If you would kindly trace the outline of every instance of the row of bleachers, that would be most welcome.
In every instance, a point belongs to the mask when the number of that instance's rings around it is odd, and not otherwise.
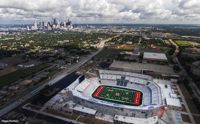
[[[83,94],[87,96],[91,96],[94,90],[95,89],[100,86],[100,83],[90,83],[90,87],[89,85],[86,90],[84,90]]]
[[[149,88],[145,86],[145,87],[142,88],[143,92],[143,105],[150,105],[151,103],[151,94],[149,93],[151,93]]]
[[[111,74],[101,74],[100,77],[101,79],[114,80],[118,80],[116,79],[120,80],[123,76]],[[125,80],[128,80],[130,82],[135,82],[140,84],[144,84],[144,85],[148,82],[145,80],[133,77],[127,76],[125,76]]]
[[[116,80],[111,80],[103,79],[100,81],[102,85],[106,85],[111,86],[115,85],[117,82]]]
[[[122,78],[121,77],[121,76],[109,74],[101,74],[100,77],[101,79],[105,79],[114,80]]]
[[[139,91],[144,90],[142,89],[146,86],[142,85],[141,85],[131,82],[127,84],[127,87],[132,89],[139,90]]]
[[[144,106],[150,105],[151,103],[151,97],[150,93],[151,93],[149,88],[145,85],[140,84],[131,82],[132,83],[128,83],[127,87],[130,88],[141,91],[143,94],[143,101],[142,102]]]
[[[151,90],[157,89],[157,87],[153,84],[151,83],[148,85]]]
[[[143,93],[143,105],[146,106],[150,105],[151,103],[151,95],[147,93]]]
[[[89,96],[93,93],[96,88],[100,86],[99,79],[100,78],[91,78],[83,80],[80,84],[79,82],[78,85],[74,86],[74,89],[80,93],[87,96],[89,95]]]
[[[137,78],[128,76],[126,76],[126,80],[129,80],[131,82],[136,82],[137,83],[146,85],[147,81],[142,79]]]
[[[157,90],[153,90],[152,93],[152,104],[158,104],[159,102],[158,95],[158,91]]]
[[[135,73],[127,72],[117,71],[103,70],[99,70],[101,80],[108,80],[117,81],[113,84],[109,84],[111,85],[115,85],[122,86],[135,89],[141,91],[143,93],[143,97],[146,97],[143,100],[143,105],[149,105],[151,104],[156,105],[161,103],[162,101],[160,91],[158,86],[152,82],[152,78],[151,76],[143,75]],[[122,77],[126,79],[122,80]]]
[[[133,83],[135,82],[128,82],[126,87],[129,88],[141,91],[143,94],[143,98],[144,96],[143,101],[144,102],[142,102],[144,106],[148,106],[148,105],[152,104],[151,97],[152,99],[150,90],[146,85],[135,83],[137,82]],[[118,80],[114,80],[102,79],[101,82],[101,84],[106,85],[116,85],[117,81]]]
[[[118,84],[116,85],[121,86],[125,86],[129,88],[133,88],[133,89],[141,91],[143,93],[143,97],[146,97],[143,100],[143,105],[158,104],[159,104],[159,96],[158,87],[154,84],[150,82],[147,83],[149,84],[147,88],[147,86],[148,85],[144,85],[144,83],[132,82],[121,83],[121,85],[120,82],[121,82],[120,79],[113,80],[107,79],[103,79],[106,81],[103,81],[103,84],[110,85]],[[151,88],[149,90],[148,88],[148,87]],[[107,81],[105,80],[109,80],[109,82]],[[110,77],[109,75],[108,77]],[[113,79],[112,77],[111,79]]]
[[[150,89],[151,93],[151,97],[152,99],[151,104],[155,104],[155,105],[160,103],[159,89],[155,84],[149,83],[149,85],[148,85]]]
[[[141,79],[148,80],[153,80],[153,78],[151,76],[145,75],[134,73],[128,72],[118,71],[104,70],[99,70],[100,75],[103,74],[111,75],[109,74],[117,75],[121,75],[133,77],[137,77]]]

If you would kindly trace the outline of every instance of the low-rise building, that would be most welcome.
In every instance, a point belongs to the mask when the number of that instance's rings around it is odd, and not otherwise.
[[[150,52],[144,52],[143,57],[143,63],[147,63],[158,64],[164,64],[162,65],[168,64],[168,60],[165,54],[166,53],[162,53]]]
[[[113,62],[110,66],[109,68],[113,70],[126,71],[134,72],[139,73],[146,74],[150,75],[154,77],[160,77],[172,78],[176,78],[180,77],[174,72],[173,68],[167,65],[162,65],[146,63],[129,62],[119,61],[113,61]]]
[[[114,123],[117,124],[158,124],[158,117],[157,116],[146,118],[140,118],[132,117],[117,115],[115,115],[114,118]]]
[[[77,105],[72,108],[74,113],[76,113],[91,117],[95,117],[95,115],[97,111],[97,110],[89,108],[84,106],[78,105]]]
[[[118,59],[124,60],[133,61],[137,61],[138,63],[139,60],[140,52],[135,52],[137,51],[133,52],[130,52],[124,51],[119,53],[121,54],[119,56],[121,57]]]

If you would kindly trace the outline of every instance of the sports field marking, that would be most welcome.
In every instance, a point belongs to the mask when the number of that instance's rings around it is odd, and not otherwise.
[[[141,97],[140,92],[137,91],[135,94],[134,100],[134,104],[138,105],[140,100],[140,95]]]
[[[97,91],[95,94],[96,97],[98,97],[99,93],[103,90],[104,86],[101,86]]]

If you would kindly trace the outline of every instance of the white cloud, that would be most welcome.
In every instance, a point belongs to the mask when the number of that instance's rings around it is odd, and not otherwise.
[[[111,23],[116,22],[126,22],[131,23],[135,22],[158,23],[156,22],[165,23],[196,23],[200,22],[200,0],[153,0],[155,1],[149,0],[0,0],[0,19],[8,19],[12,20],[17,19],[27,20],[42,19],[49,19],[54,17],[58,18],[65,19],[69,17],[76,21],[88,23],[100,22],[107,22]]]

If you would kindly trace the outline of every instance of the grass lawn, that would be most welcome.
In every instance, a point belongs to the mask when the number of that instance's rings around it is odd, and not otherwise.
[[[18,80],[26,77],[36,73],[39,72],[39,71],[44,69],[48,67],[48,65],[46,64],[40,64],[42,65],[38,65],[30,68],[22,69],[20,69],[14,72],[1,77],[0,78],[0,87],[5,86],[3,85],[7,85],[14,82]]]
[[[103,100],[110,102],[118,103],[127,105],[131,105],[136,106],[141,105],[142,101],[142,93],[139,91],[134,90],[130,89],[117,87],[107,86],[101,85],[103,86],[99,86],[92,95],[95,98]]]
[[[49,77],[53,77],[52,76],[62,70],[55,67],[52,68],[47,70],[49,72],[48,75]]]
[[[9,64],[10,65],[17,65],[18,63],[22,63],[26,60],[23,60],[21,55],[17,55],[17,56],[10,57],[6,57],[2,59],[0,59],[0,62]]]
[[[95,58],[101,59],[102,58],[107,58],[114,59],[117,54],[118,52],[119,54],[119,50],[111,48],[105,48],[98,54],[97,55]]]
[[[191,41],[186,41],[178,40],[174,42],[179,46],[184,47],[191,46],[193,45],[189,42]]]
[[[99,59],[104,58],[109,59],[113,59],[117,58],[118,54],[123,51],[128,51],[128,49],[124,49],[110,48],[105,48],[98,54],[97,54],[95,58]]]

